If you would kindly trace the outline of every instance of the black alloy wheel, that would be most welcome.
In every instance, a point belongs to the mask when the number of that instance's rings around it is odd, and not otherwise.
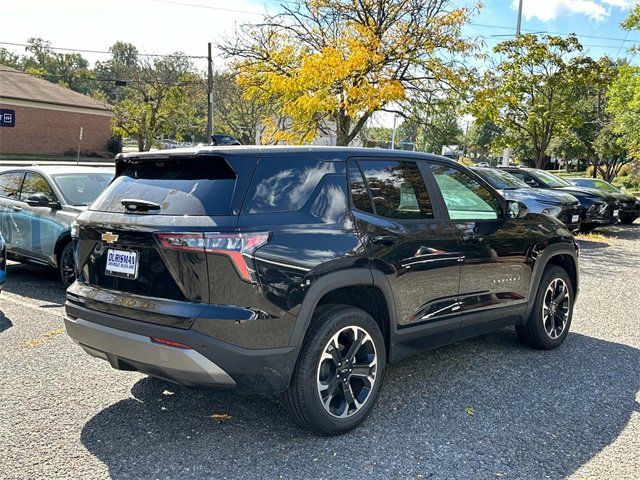
[[[284,404],[293,420],[301,426],[319,433],[333,435],[346,432],[360,425],[372,410],[383,381],[386,364],[385,342],[378,324],[369,314],[359,308],[340,304],[330,304],[319,307],[315,312],[288,389],[283,396]]]
[[[75,280],[76,275],[74,251],[72,242],[69,242],[64,248],[60,254],[58,263],[61,280],[65,287],[70,286]]]
[[[317,380],[318,394],[325,409],[330,415],[340,418],[348,417],[360,410],[367,400],[375,384],[377,372],[377,354],[374,342],[370,335],[363,329],[354,325],[349,325],[336,332],[326,345],[318,365]]]

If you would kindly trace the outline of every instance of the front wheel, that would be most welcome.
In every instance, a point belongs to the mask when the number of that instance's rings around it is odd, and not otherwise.
[[[619,219],[620,223],[627,225],[631,224],[635,221],[637,217],[633,216],[621,216]]]
[[[384,377],[386,360],[384,339],[376,322],[369,314],[357,308],[337,304],[323,307],[314,314],[313,326],[304,345],[290,385],[284,396],[284,403],[292,418],[301,426],[320,433],[333,435],[343,433],[354,428],[364,421],[373,407]]]
[[[59,256],[58,263],[59,272],[61,280],[65,287],[69,287],[75,280],[75,261],[74,256],[73,243],[69,242],[62,250]]]
[[[525,343],[533,348],[546,350],[555,348],[562,344],[568,333],[572,319],[574,294],[571,279],[563,268],[554,265],[547,268],[542,277],[530,316],[525,324],[515,326],[519,337]]]

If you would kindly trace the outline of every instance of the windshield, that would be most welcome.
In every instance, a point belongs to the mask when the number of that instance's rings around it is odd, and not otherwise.
[[[596,179],[576,179],[572,182],[579,186],[595,188],[601,191],[606,192],[618,192],[618,189],[606,182],[602,180]]]
[[[495,169],[473,169],[478,174],[495,188],[499,190],[509,190],[525,188],[531,188],[525,182],[519,179],[508,172]]]
[[[61,174],[51,175],[57,185],[67,203],[74,206],[86,206],[92,203],[98,196],[109,184],[113,178],[114,174],[103,172],[98,172],[94,173],[83,173]]]
[[[560,187],[572,186],[572,184],[557,176],[546,171],[542,170],[529,170],[528,173],[551,188]]]

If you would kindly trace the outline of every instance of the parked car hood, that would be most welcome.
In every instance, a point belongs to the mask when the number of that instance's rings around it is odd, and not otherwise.
[[[578,197],[582,196],[596,199],[600,199],[604,201],[610,201],[615,199],[615,197],[608,193],[599,190],[594,188],[586,187],[570,186],[565,187],[559,187],[553,190],[565,192]]]
[[[619,192],[606,192],[613,196],[616,200],[624,202],[634,202],[636,201],[636,197],[634,197],[634,196],[621,191]]]
[[[521,188],[523,189],[509,190],[502,190],[501,192],[506,199],[521,201],[526,204],[527,200],[531,200],[548,204],[565,205],[571,205],[579,203],[576,197],[568,193],[561,192],[547,189],[529,188]]]

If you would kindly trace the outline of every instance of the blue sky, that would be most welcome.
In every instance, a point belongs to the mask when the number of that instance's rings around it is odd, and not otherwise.
[[[615,58],[626,56],[627,48],[640,43],[640,32],[627,32],[618,26],[627,16],[630,8],[635,2],[631,0],[524,0],[523,7],[522,29],[523,33],[532,32],[557,32],[565,34],[576,33],[580,41],[585,46],[584,53],[595,58],[605,55]],[[473,25],[469,25],[466,30],[470,34],[484,36],[488,49],[507,37],[493,37],[497,35],[507,35],[514,34],[517,21],[517,0],[484,0],[484,6],[472,21]],[[480,25],[490,25],[495,27],[478,26]],[[468,4],[471,2],[460,2],[460,4]]]
[[[224,35],[232,32],[236,25],[259,20],[266,11],[273,13],[290,0],[175,0],[67,0],[56,2],[49,0],[0,1],[0,16],[2,23],[0,42],[24,43],[29,37],[41,37],[51,41],[52,46],[104,51],[117,40],[133,42],[145,53],[166,53],[181,51],[191,55],[205,55],[207,41],[217,42]],[[625,32],[618,26],[636,0],[524,0],[523,31],[577,33],[585,46],[585,53],[595,57],[607,54],[613,57],[626,55],[627,47],[640,42],[640,32]],[[518,0],[484,0],[485,6],[465,29],[466,34],[484,36],[488,49],[507,37],[491,37],[495,35],[514,35]],[[106,58],[104,54],[83,53],[92,61]],[[454,0],[458,4],[476,4],[471,0]],[[8,47],[20,53],[24,50],[21,46]],[[204,67],[204,62],[196,60],[197,65]],[[615,39],[589,38],[583,35]],[[639,54],[633,61],[638,64]],[[628,41],[621,46],[626,35]]]

